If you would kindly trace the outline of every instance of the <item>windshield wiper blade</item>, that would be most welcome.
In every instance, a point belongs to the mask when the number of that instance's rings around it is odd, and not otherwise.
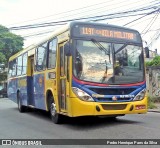
[[[94,39],[91,39],[91,40],[100,50],[105,52],[106,54],[110,56],[110,49],[108,50],[99,42]]]
[[[115,54],[117,53],[127,46],[129,44],[125,44],[117,50],[116,49]]]

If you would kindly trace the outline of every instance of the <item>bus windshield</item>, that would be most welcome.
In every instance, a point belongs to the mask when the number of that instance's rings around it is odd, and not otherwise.
[[[142,51],[142,47],[134,45],[124,44],[120,44],[103,42],[99,42],[94,40],[88,41],[81,40],[77,40],[76,43],[76,50],[74,58],[74,68],[73,72],[75,77],[83,81],[87,81],[91,82],[107,84],[124,84],[142,82],[144,79],[144,66]]]

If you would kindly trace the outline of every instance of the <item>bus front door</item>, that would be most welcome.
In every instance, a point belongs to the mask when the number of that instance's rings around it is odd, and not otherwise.
[[[69,62],[69,57],[65,56],[64,53],[64,46],[66,42],[59,44],[59,56],[60,54],[59,59],[59,76],[58,80],[59,78],[58,87],[58,98],[59,108],[60,112],[67,113],[67,98],[69,95],[69,88],[68,90],[69,85],[68,78],[66,77],[70,77],[67,75],[69,75],[68,73],[69,69],[68,66],[69,68],[68,62],[69,64],[68,60]]]

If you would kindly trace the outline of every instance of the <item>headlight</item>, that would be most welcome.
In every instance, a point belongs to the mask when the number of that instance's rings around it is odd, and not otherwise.
[[[134,101],[138,101],[144,99],[146,91],[146,89],[143,89],[142,91],[137,94],[133,100]]]
[[[84,101],[94,101],[92,97],[85,92],[78,88],[74,87],[72,87],[73,91],[77,96],[79,98]]]

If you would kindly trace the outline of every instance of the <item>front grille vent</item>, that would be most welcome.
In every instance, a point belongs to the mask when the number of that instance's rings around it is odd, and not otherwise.
[[[134,91],[136,89],[134,88],[118,88],[120,89],[114,88],[91,88],[89,89],[96,93],[102,95],[127,95]]]
[[[102,104],[102,108],[105,110],[124,110],[125,109],[127,105],[125,104]]]

